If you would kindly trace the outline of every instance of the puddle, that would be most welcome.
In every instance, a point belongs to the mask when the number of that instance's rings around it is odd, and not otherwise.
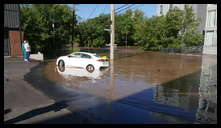
[[[93,73],[89,73],[86,69],[78,68],[65,68],[61,69],[55,66],[55,60],[44,67],[44,75],[50,80],[59,83],[63,86],[71,88],[78,88],[96,96],[111,100],[129,104],[136,107],[140,107],[143,109],[154,112],[153,117],[170,121],[172,120],[176,122],[175,117],[183,116],[186,119],[190,119],[194,123],[216,123],[217,119],[217,98],[216,100],[217,94],[212,92],[217,92],[217,67],[216,57],[205,56],[189,56],[172,54],[155,52],[142,52],[130,50],[130,51],[120,50],[116,52],[113,67],[112,69],[108,68],[101,71],[96,69]],[[109,55],[105,52],[97,54],[101,55]],[[173,117],[168,118],[170,114]]]

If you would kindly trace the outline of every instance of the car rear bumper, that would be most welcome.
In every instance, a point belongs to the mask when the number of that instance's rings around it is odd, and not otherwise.
[[[105,68],[110,66],[109,62],[107,63],[103,64],[105,63],[99,63],[98,68]]]

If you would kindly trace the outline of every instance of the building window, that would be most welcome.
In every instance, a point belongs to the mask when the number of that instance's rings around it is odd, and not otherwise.
[[[162,16],[163,12],[163,5],[160,5],[160,13]]]
[[[216,11],[214,10],[210,11],[208,11],[208,16],[207,23],[207,27],[215,27],[216,19]]]
[[[206,33],[206,37],[205,46],[216,46],[216,41],[214,37],[215,37],[215,35],[214,31],[209,31]]]
[[[217,4],[208,4],[208,7],[213,7],[217,6]]]
[[[215,31],[213,37],[213,41],[212,46],[216,47],[217,45],[217,31]]]

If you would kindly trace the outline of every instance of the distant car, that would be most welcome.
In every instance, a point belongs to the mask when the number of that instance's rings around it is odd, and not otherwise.
[[[100,70],[101,68],[105,67],[109,67],[109,61],[106,59],[104,59],[97,55],[93,53],[83,52],[75,52],[73,53],[72,53],[66,56],[62,56],[57,59],[56,64],[57,66],[62,67],[76,67],[85,68],[88,72],[92,72],[96,69]]]

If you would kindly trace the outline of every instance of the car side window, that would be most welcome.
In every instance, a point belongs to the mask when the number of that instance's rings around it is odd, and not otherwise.
[[[72,55],[76,58],[81,58],[81,54],[80,53],[76,53]]]
[[[86,54],[81,54],[81,58],[91,59],[91,56]]]

